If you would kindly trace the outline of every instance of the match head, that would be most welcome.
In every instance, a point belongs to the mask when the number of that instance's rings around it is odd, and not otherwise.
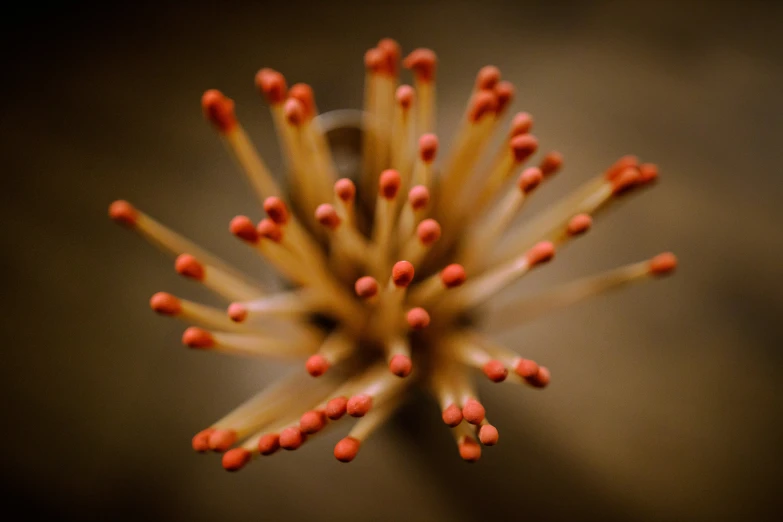
[[[481,456],[481,446],[471,437],[464,437],[462,441],[458,445],[460,457],[467,462],[475,462],[479,460]]]
[[[539,167],[541,170],[544,177],[552,176],[561,170],[563,163],[563,155],[557,151],[549,151],[540,162]]]
[[[537,167],[528,167],[520,175],[517,181],[518,188],[525,194],[528,194],[538,187],[543,180],[543,175],[541,169]]]
[[[461,423],[463,419],[462,411],[456,404],[451,404],[445,408],[442,413],[442,419],[445,424],[451,427],[455,427]]]
[[[465,403],[462,409],[462,413],[465,420],[471,424],[478,425],[485,419],[485,409],[479,401],[475,399],[468,399]]]
[[[358,453],[361,443],[358,439],[349,436],[342,439],[334,446],[334,455],[340,462],[344,462],[346,463],[352,461]]]
[[[555,251],[553,243],[548,241],[542,241],[533,246],[525,255],[525,256],[529,269],[549,261],[554,257]]]
[[[280,432],[279,441],[280,447],[290,451],[298,449],[304,442],[304,438],[302,433],[298,427],[289,427],[284,429]]]
[[[566,231],[568,235],[574,237],[585,233],[591,228],[593,220],[591,216],[587,214],[578,214],[569,220]]]
[[[386,62],[386,72],[395,76],[399,74],[399,63],[401,56],[401,48],[398,42],[390,38],[383,38],[378,43],[377,48],[383,51]]]
[[[395,263],[392,269],[392,280],[394,285],[400,288],[405,288],[411,283],[414,277],[415,273],[413,265],[409,262],[403,260]]]
[[[243,304],[235,302],[230,304],[227,310],[228,315],[232,321],[239,323],[243,322],[247,318],[248,312],[247,308]]]
[[[416,307],[408,311],[406,315],[406,321],[409,327],[413,330],[421,330],[428,327],[431,321],[431,318],[429,314],[424,308]]]
[[[259,237],[278,243],[282,241],[283,237],[283,232],[282,228],[269,218],[265,218],[259,222],[256,228]]]
[[[393,169],[387,169],[382,172],[379,181],[379,192],[380,196],[388,200],[391,200],[395,198],[401,185],[401,178],[399,172]]]
[[[327,403],[325,410],[327,417],[331,420],[337,420],[341,418],[347,411],[348,398],[341,396],[330,399]]]
[[[417,227],[417,236],[420,242],[425,246],[430,246],[436,242],[441,236],[441,225],[435,220],[430,218],[421,221]]]
[[[495,86],[494,91],[498,100],[498,106],[497,111],[499,114],[503,113],[510,105],[513,101],[516,90],[512,83],[507,81],[501,81]]]
[[[623,194],[634,188],[640,182],[641,174],[637,167],[628,167],[611,179],[612,191],[613,195],[618,196]]]
[[[110,204],[108,213],[110,218],[116,222],[131,227],[135,226],[138,218],[138,212],[133,205],[126,201],[122,200],[117,200]]]
[[[526,112],[518,112],[513,118],[510,127],[510,137],[516,136],[529,133],[533,125],[533,116]]]
[[[310,120],[316,115],[316,107],[313,90],[310,85],[303,83],[297,83],[290,88],[289,93],[289,97],[297,100],[302,104],[305,119]]]
[[[335,230],[340,224],[341,220],[337,213],[335,208],[330,204],[320,204],[315,211],[315,217],[318,223],[331,230]]]
[[[496,94],[492,91],[479,91],[471,98],[468,116],[469,120],[474,123],[478,122],[486,116],[493,116],[497,110],[498,104],[498,99]]]
[[[637,156],[633,155],[626,155],[615,161],[604,173],[605,179],[611,181],[625,170],[629,168],[639,168],[639,161]]]
[[[289,221],[290,215],[286,204],[280,197],[272,196],[265,199],[264,204],[264,210],[273,222],[278,225],[284,225]]]
[[[192,439],[192,446],[194,450],[201,453],[206,452],[210,449],[209,444],[209,436],[216,430],[213,428],[208,428],[201,431],[195,435]]]
[[[306,115],[305,107],[298,99],[289,97],[285,102],[283,108],[284,115],[288,123],[298,127],[304,123]]]
[[[330,365],[326,358],[319,354],[314,354],[308,358],[305,364],[306,369],[309,374],[314,377],[318,377],[324,374],[329,369]]]
[[[203,264],[198,261],[195,257],[189,254],[180,254],[175,261],[175,270],[181,275],[195,280],[202,281],[205,276],[205,268]]]
[[[424,186],[418,185],[411,188],[408,195],[408,199],[411,206],[414,211],[422,210],[427,207],[430,199],[430,195],[429,190]]]
[[[539,365],[534,361],[527,359],[520,359],[516,364],[514,370],[517,375],[523,379],[528,380],[535,377],[539,372]]]
[[[415,91],[411,86],[407,85],[402,85],[397,88],[395,95],[395,98],[397,102],[403,110],[409,110],[413,104],[415,97]]]
[[[412,372],[412,361],[407,355],[397,354],[392,357],[389,363],[390,372],[395,375],[402,378],[407,377]]]
[[[180,300],[171,294],[164,292],[158,292],[151,297],[150,304],[152,310],[162,315],[175,316],[182,312],[182,306]]]
[[[662,253],[652,258],[649,263],[650,273],[657,276],[668,275],[676,269],[677,265],[677,259],[675,255],[669,251],[665,253]]]
[[[205,349],[213,347],[215,344],[214,338],[210,332],[198,327],[190,327],[185,330],[182,337],[182,341],[185,346],[192,348],[196,348]]]
[[[501,72],[496,66],[488,65],[480,69],[477,74],[475,84],[475,89],[480,90],[493,90],[501,78]]]
[[[251,455],[250,451],[244,448],[235,448],[228,451],[223,455],[222,462],[223,467],[228,471],[237,471],[244,467],[251,459]]]
[[[639,183],[645,185],[653,183],[658,180],[658,165],[651,163],[644,163],[639,166],[640,176]]]
[[[432,163],[436,157],[439,145],[439,141],[436,135],[431,133],[427,133],[422,135],[419,139],[418,145],[419,147],[419,156],[424,163]]]
[[[212,89],[206,91],[203,95],[201,100],[202,108],[205,116],[219,132],[226,134],[236,128],[237,122],[234,110],[234,101],[222,94],[219,90]]]
[[[420,48],[411,52],[403,61],[403,66],[408,69],[412,70],[415,76],[417,81],[428,83],[434,81],[437,64],[437,59],[436,55],[432,50],[424,48]]]
[[[537,151],[538,147],[538,140],[533,135],[525,133],[514,136],[509,140],[509,146],[515,162],[520,163],[524,161]]]
[[[279,434],[275,433],[269,433],[261,436],[258,443],[258,450],[260,454],[265,456],[270,455],[276,452],[280,447]]]
[[[485,424],[480,427],[478,435],[480,440],[483,445],[488,446],[496,445],[499,439],[499,434],[497,429],[493,425],[489,424]]]
[[[443,285],[447,288],[454,288],[462,285],[466,280],[467,276],[464,267],[459,264],[451,264],[444,268],[440,273],[440,278]]]
[[[346,203],[350,203],[354,201],[356,192],[356,188],[354,182],[347,178],[343,178],[335,182],[334,188],[334,192],[337,197],[341,200]]]
[[[270,105],[276,105],[281,103],[287,98],[287,85],[284,76],[279,72],[269,68],[263,68],[256,74],[255,81],[257,87]]]
[[[366,70],[371,73],[374,74],[382,73],[387,66],[386,54],[380,48],[374,48],[367,50],[364,56],[364,61]]]
[[[300,431],[305,434],[313,434],[319,432],[326,424],[326,416],[324,410],[312,410],[303,414],[300,419]]]
[[[508,371],[503,364],[503,363],[497,360],[489,360],[482,368],[482,370],[487,377],[492,381],[496,383],[504,381],[508,375]]]
[[[212,450],[219,452],[224,452],[231,448],[238,439],[237,432],[233,430],[223,429],[217,429],[209,436],[209,445]]]
[[[372,408],[372,397],[365,394],[359,394],[351,397],[346,404],[348,414],[353,417],[362,417]]]
[[[533,376],[526,379],[527,383],[536,388],[544,388],[550,383],[551,377],[550,371],[545,366],[540,366],[537,373]]]
[[[255,226],[251,220],[246,216],[239,215],[241,216],[236,216],[231,220],[229,228],[231,233],[244,241],[251,243],[258,243],[259,236]]]
[[[379,291],[379,284],[372,276],[363,276],[356,280],[354,287],[356,295],[363,299],[369,299],[375,297]]]

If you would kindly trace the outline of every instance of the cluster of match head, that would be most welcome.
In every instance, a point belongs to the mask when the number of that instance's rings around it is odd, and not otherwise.
[[[439,158],[440,142],[435,134],[436,56],[430,49],[416,49],[403,60],[400,46],[386,38],[365,54],[366,71],[361,173],[354,180],[338,175],[311,87],[300,83],[289,87],[282,74],[269,68],[258,72],[255,83],[270,107],[288,172],[288,191],[283,191],[239,123],[233,101],[214,89],[202,96],[203,112],[223,139],[259,197],[265,216],[257,221],[241,214],[231,219],[229,230],[290,282],[290,290],[272,293],[212,254],[122,200],[110,205],[110,216],[174,255],[176,272],[211,289],[228,303],[224,310],[159,292],[149,302],[154,311],[190,323],[181,340],[190,348],[240,355],[298,359],[300,370],[268,388],[193,437],[194,450],[222,452],[224,468],[237,471],[255,457],[299,448],[311,437],[342,418],[358,419],[333,451],[341,462],[353,461],[363,441],[403,403],[414,383],[428,389],[439,405],[443,422],[452,430],[462,459],[473,462],[481,456],[481,447],[497,444],[499,436],[478,396],[474,372],[495,383],[511,382],[541,389],[550,383],[550,370],[493,341],[475,325],[476,311],[509,285],[553,259],[555,253],[591,229],[594,217],[630,192],[652,185],[658,176],[657,167],[627,155],[522,227],[511,226],[529,198],[564,166],[561,154],[549,150],[531,165],[540,145],[531,132],[534,119],[525,111],[510,116],[503,143],[482,162],[489,142],[508,114],[515,90],[492,65],[480,70],[445,159]],[[495,312],[513,325],[616,287],[670,273],[676,266],[674,255],[667,253],[548,290],[539,296],[511,302]],[[400,85],[401,64],[412,72],[413,85]]]

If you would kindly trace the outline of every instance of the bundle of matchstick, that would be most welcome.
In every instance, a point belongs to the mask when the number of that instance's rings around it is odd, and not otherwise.
[[[223,467],[237,471],[254,458],[284,449],[294,450],[329,425],[347,417],[359,418],[333,450],[340,462],[353,461],[366,438],[396,410],[417,384],[431,391],[465,461],[477,461],[482,447],[498,443],[498,430],[488,421],[473,378],[476,371],[493,382],[508,381],[540,389],[550,383],[550,370],[493,341],[476,326],[476,310],[504,288],[551,260],[556,252],[591,229],[593,217],[630,193],[652,185],[659,175],[656,166],[627,155],[537,217],[515,228],[511,225],[535,190],[562,169],[561,154],[550,151],[531,164],[539,143],[531,133],[533,118],[523,111],[513,115],[499,149],[484,154],[493,135],[505,121],[515,90],[494,65],[481,68],[444,161],[438,161],[439,139],[435,134],[436,56],[430,49],[416,49],[402,61],[398,43],[386,38],[365,54],[366,78],[362,130],[361,172],[355,180],[339,176],[310,85],[299,83],[289,88],[282,73],[262,68],[255,81],[270,108],[288,173],[288,191],[279,185],[236,118],[233,101],[214,89],[204,93],[202,108],[257,193],[266,217],[257,223],[245,216],[235,216],[229,230],[290,282],[289,290],[272,293],[213,255],[122,200],[110,205],[109,215],[175,256],[176,272],[209,288],[228,303],[225,311],[160,292],[150,299],[154,311],[195,325],[184,330],[183,343],[192,348],[248,356],[300,359],[295,371],[193,437],[194,450],[223,452]],[[510,303],[496,312],[520,322],[618,287],[670,273],[677,266],[674,255],[667,253],[553,289],[537,297]],[[400,62],[413,73],[413,86],[400,85]]]

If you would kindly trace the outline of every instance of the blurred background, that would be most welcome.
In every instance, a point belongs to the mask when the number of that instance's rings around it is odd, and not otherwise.
[[[774,520],[781,510],[781,313],[783,309],[780,144],[783,128],[783,10],[780,3],[739,1],[489,2],[446,1],[438,3],[335,2],[226,4],[27,5],[3,16],[3,141],[2,265],[4,356],[2,367],[3,419],[10,438],[2,450],[2,488],[6,509],[53,519],[104,520],[482,520],[491,518],[544,520]],[[170,260],[105,217],[109,202],[122,197],[262,279],[269,277],[226,229],[235,213],[260,218],[256,201],[199,109],[201,92],[215,86],[236,100],[239,117],[273,168],[281,165],[268,111],[252,84],[260,66],[279,68],[290,81],[312,83],[321,111],[362,105],[363,52],[385,36],[398,39],[406,52],[420,46],[432,47],[439,55],[439,128],[443,144],[460,116],[478,68],[494,63],[519,90],[514,109],[531,111],[543,150],[555,148],[565,155],[566,169],[538,195],[533,210],[542,208],[627,152],[660,164],[661,184],[599,220],[594,230],[550,265],[503,295],[507,298],[672,249],[682,263],[675,277],[628,289],[517,328],[490,327],[495,337],[552,369],[553,383],[545,392],[480,382],[488,413],[502,437],[474,466],[462,462],[433,402],[413,403],[369,441],[352,465],[336,463],[331,450],[348,426],[329,431],[300,450],[257,461],[236,475],[223,472],[217,457],[193,454],[189,438],[288,367],[190,352],[179,344],[183,325],[154,315],[146,303],[159,289],[210,303],[212,298],[174,273]]]

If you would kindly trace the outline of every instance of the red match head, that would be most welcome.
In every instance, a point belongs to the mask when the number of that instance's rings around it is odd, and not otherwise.
[[[225,452],[234,445],[238,438],[236,430],[218,429],[211,434],[209,438],[209,445],[212,450],[219,452]]]
[[[138,218],[138,211],[129,202],[122,200],[116,200],[109,207],[109,217],[116,222],[128,226],[135,226]]]
[[[547,386],[550,382],[551,376],[550,371],[545,366],[540,366],[537,373],[533,376],[526,379],[527,383],[534,387],[539,388],[543,388]]]
[[[213,428],[207,428],[198,433],[193,437],[192,442],[192,446],[195,451],[204,453],[210,449],[209,444],[209,436],[216,430]]]
[[[480,90],[493,90],[501,78],[501,72],[496,66],[488,65],[480,69],[477,74],[475,84],[475,89]]]
[[[468,117],[471,122],[475,123],[487,116],[493,115],[497,109],[498,103],[497,95],[492,91],[479,91],[471,98]]]
[[[427,133],[422,135],[419,139],[418,146],[419,144],[419,157],[426,163],[432,163],[436,157],[439,145],[439,141],[436,135],[431,133]]]
[[[156,312],[162,315],[177,316],[182,310],[182,306],[180,300],[171,294],[164,292],[155,293],[150,300],[150,307]]]
[[[475,399],[468,399],[465,403],[462,409],[463,416],[466,421],[472,424],[477,425],[481,423],[485,416],[485,410],[482,404]]]
[[[538,364],[534,361],[527,359],[520,359],[515,366],[514,370],[516,374],[526,380],[534,377],[538,374],[539,370]]]
[[[347,403],[347,412],[350,416],[357,417],[362,417],[372,408],[372,397],[365,394],[359,394],[351,397]]]
[[[337,459],[342,462],[350,462],[357,456],[361,443],[358,439],[349,436],[344,438],[337,443],[334,448],[334,454]]]
[[[336,196],[340,199],[346,203],[353,202],[355,198],[356,190],[354,183],[350,179],[346,178],[342,178],[337,181],[334,186],[334,191]]]
[[[269,218],[265,218],[259,222],[256,228],[259,237],[278,243],[283,240],[283,232],[282,228]]]
[[[424,186],[418,185],[411,188],[408,195],[408,199],[411,206],[414,211],[422,210],[428,205],[430,198],[429,190]]]
[[[638,156],[630,155],[625,155],[614,162],[604,173],[605,179],[610,181],[621,174],[625,170],[629,168],[638,168],[639,164]]]
[[[498,100],[497,113],[502,114],[508,108],[513,101],[515,94],[515,88],[512,83],[505,81],[501,81],[495,86],[494,91]]]
[[[384,199],[391,200],[395,198],[401,185],[401,178],[399,172],[393,169],[387,169],[381,173],[379,184],[379,193]]]
[[[278,225],[284,225],[289,221],[290,215],[286,204],[280,197],[272,196],[265,199],[264,204],[264,210],[273,222]]]
[[[461,458],[467,462],[475,462],[479,460],[481,456],[481,447],[472,437],[465,437],[458,445]]]
[[[290,88],[289,93],[289,97],[299,101],[303,109],[304,118],[308,120],[312,119],[316,114],[316,107],[313,90],[310,85],[303,83],[297,83]]]
[[[320,410],[312,410],[303,414],[300,419],[300,425],[299,427],[302,433],[307,434],[313,434],[319,432],[326,424],[326,416],[324,411]]]
[[[592,227],[592,217],[587,214],[579,214],[570,219],[567,225],[567,234],[570,236],[577,236],[585,233]]]
[[[508,371],[505,367],[500,361],[496,360],[489,360],[482,368],[482,370],[488,378],[492,381],[497,383],[505,380],[508,374]]]
[[[183,344],[191,348],[202,348],[204,349],[213,347],[215,343],[214,339],[211,333],[199,327],[190,327],[183,332],[182,340]]]
[[[334,207],[330,204],[320,204],[315,211],[315,217],[319,224],[331,230],[335,230],[340,225],[341,221]]]
[[[223,467],[228,471],[238,471],[248,463],[251,459],[251,452],[244,448],[235,448],[228,451],[223,455],[222,462]]]
[[[516,136],[529,133],[533,125],[533,118],[528,112],[518,112],[513,118],[510,127],[510,137]]]
[[[288,123],[294,126],[299,126],[303,124],[306,117],[305,107],[298,99],[289,97],[285,102],[283,108],[284,115]]]
[[[279,441],[280,447],[289,451],[298,449],[304,442],[304,436],[298,427],[289,427],[284,429],[280,432]]]
[[[205,276],[205,268],[203,264],[198,261],[195,257],[189,254],[180,254],[175,261],[175,270],[181,275],[195,280],[202,281]]]
[[[247,318],[248,312],[247,308],[241,303],[231,303],[227,309],[227,313],[231,320],[238,323],[243,322]]]
[[[651,163],[644,163],[639,166],[640,176],[639,183],[646,185],[657,181],[658,177],[658,165]]]
[[[365,67],[367,71],[373,74],[383,73],[388,64],[385,53],[381,49],[373,48],[366,51],[364,58]]]
[[[314,354],[308,358],[305,364],[306,369],[310,375],[314,377],[318,377],[324,374],[329,369],[330,365],[326,358],[319,354]]]
[[[406,315],[406,320],[409,327],[414,330],[420,330],[428,327],[431,321],[431,318],[429,314],[424,308],[416,307],[408,311]]]
[[[402,85],[397,88],[395,95],[396,100],[403,110],[407,110],[411,108],[415,99],[415,91],[411,86],[407,85]]]
[[[378,43],[377,48],[383,52],[386,63],[386,72],[396,76],[399,72],[399,63],[401,56],[401,48],[398,42],[390,38],[383,38]]]
[[[518,187],[524,194],[528,194],[538,187],[543,179],[543,175],[541,169],[537,167],[528,167],[520,175],[517,182]]]
[[[270,105],[276,105],[281,103],[287,98],[287,85],[284,76],[279,72],[269,68],[263,68],[256,74],[255,81],[257,87],[264,96]]]
[[[509,140],[509,146],[515,162],[520,163],[524,161],[538,150],[538,140],[533,135],[525,133],[514,136]]]
[[[327,403],[325,410],[327,417],[332,420],[337,420],[341,418],[347,411],[347,407],[348,399],[341,396],[330,399]]]
[[[356,280],[354,287],[356,294],[363,299],[369,299],[376,296],[379,291],[379,284],[372,276],[364,276]]]
[[[667,252],[658,255],[652,258],[649,263],[650,272],[657,276],[669,274],[674,271],[677,265],[677,258],[672,252]]]
[[[403,260],[395,263],[392,269],[392,280],[395,286],[400,287],[407,287],[413,280],[415,273],[413,265],[409,262]]]
[[[459,264],[451,264],[444,268],[440,273],[440,277],[443,284],[446,288],[452,288],[460,286],[466,281],[467,276],[464,267]]]
[[[235,217],[231,220],[229,228],[231,233],[244,241],[251,243],[258,243],[259,236],[255,226],[251,220],[246,216],[240,216]]]
[[[611,179],[612,191],[615,196],[617,196],[625,193],[632,189],[640,183],[641,177],[641,173],[637,167],[628,167],[615,176]]]
[[[462,411],[456,404],[451,404],[445,408],[442,413],[442,419],[446,425],[451,427],[455,427],[461,423],[463,419]]]
[[[265,456],[270,455],[274,453],[280,448],[280,444],[279,440],[280,438],[279,434],[275,433],[269,433],[261,436],[258,443],[258,450],[260,454]]]
[[[549,261],[554,257],[555,251],[553,243],[548,241],[542,241],[533,246],[525,255],[529,268],[531,268]]]
[[[234,101],[222,94],[219,90],[212,89],[207,91],[203,94],[201,102],[203,111],[205,116],[213,125],[218,131],[225,134],[236,128],[237,122],[234,110]]]
[[[434,82],[437,63],[437,58],[435,54],[431,49],[419,48],[410,53],[403,61],[403,66],[408,69],[412,70],[417,80],[421,82]]]
[[[493,425],[489,424],[485,424],[480,427],[478,436],[482,444],[486,446],[490,446],[494,445],[498,442],[499,438],[499,434],[497,429]]]
[[[563,158],[562,154],[556,151],[549,151],[540,162],[539,166],[545,178],[554,175],[562,168],[563,162]]]
[[[392,357],[389,363],[389,368],[391,373],[399,377],[407,377],[411,373],[412,369],[412,364],[411,360],[407,355],[397,354]]]
[[[441,227],[437,221],[433,219],[426,219],[421,221],[417,227],[417,237],[422,244],[426,246],[430,246],[436,242],[441,236]]]

